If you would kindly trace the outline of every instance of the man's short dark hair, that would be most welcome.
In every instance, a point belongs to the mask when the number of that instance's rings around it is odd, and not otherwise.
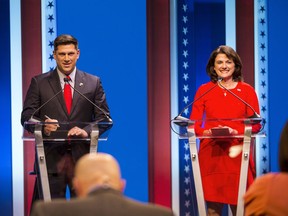
[[[78,40],[74,37],[71,35],[65,34],[61,34],[63,35],[59,35],[54,41],[54,51],[56,51],[59,45],[67,45],[72,44],[74,45],[76,50],[78,49]]]

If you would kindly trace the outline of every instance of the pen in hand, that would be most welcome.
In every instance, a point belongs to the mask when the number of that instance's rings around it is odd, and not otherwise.
[[[49,116],[45,115],[44,114],[45,118],[46,118],[50,120],[52,120]],[[58,123],[56,126],[59,127],[60,127]],[[57,122],[58,122],[58,121],[57,120]]]

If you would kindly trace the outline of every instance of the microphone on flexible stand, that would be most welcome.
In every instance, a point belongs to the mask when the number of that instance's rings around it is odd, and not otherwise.
[[[252,122],[250,119],[249,123],[254,124],[258,124],[262,121],[261,117],[255,110],[251,105],[244,100],[229,89],[222,85],[221,82],[224,79],[220,77],[219,79],[218,77],[218,82],[219,86],[220,86],[228,92],[230,93],[239,100],[251,109],[251,110],[255,113],[251,116],[247,118],[252,119]],[[229,156],[232,158],[234,158],[240,154],[243,148],[241,145],[236,145],[231,147],[230,146],[229,152]],[[264,128],[262,124],[262,129],[261,127],[260,131]]]
[[[34,111],[31,116],[27,122],[28,124],[26,124],[24,122],[24,128],[28,131],[32,133],[34,133],[35,125],[33,124],[29,124],[30,123],[37,123],[42,122],[42,120],[38,118],[38,119],[33,116],[46,105],[59,95],[61,92],[62,94],[63,89],[59,90],[58,92],[45,102],[39,107],[36,109]]]
[[[217,86],[216,82],[215,85],[209,89],[197,98],[183,108],[179,114],[175,117],[172,119],[177,121],[174,121],[174,123],[180,126],[187,126],[189,122],[190,121],[191,121],[190,119],[182,116],[183,112],[189,107],[204,96],[211,91],[216,87],[217,87]]]
[[[64,90],[62,89],[58,91],[58,92],[45,102],[33,112],[29,120],[27,121],[34,122],[40,122],[40,120],[34,118],[34,115],[47,104],[56,97]]]
[[[69,84],[69,86],[84,98],[95,107],[101,111],[105,116],[109,122],[113,122],[113,121],[110,116],[110,115],[97,105],[88,98],[78,90],[75,88],[70,84],[71,78],[69,77],[70,78],[65,77],[64,80],[65,83]]]
[[[226,90],[238,99],[243,103],[249,107],[249,108],[255,113],[251,116],[247,118],[261,118],[261,117],[250,104],[245,101],[237,95],[227,88],[221,84],[221,81],[224,79],[222,78],[218,78],[218,83],[222,88]]]

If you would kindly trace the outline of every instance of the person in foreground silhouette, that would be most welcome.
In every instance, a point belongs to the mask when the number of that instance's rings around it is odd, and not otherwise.
[[[281,134],[279,145],[279,164],[280,172],[276,173],[268,173],[258,177],[250,187],[244,196],[245,216],[288,216],[288,189],[287,185],[288,181],[288,122],[286,122]]]
[[[71,216],[75,215],[80,216],[111,216],[115,215],[119,216],[123,215],[152,216],[172,216],[173,214],[172,210],[168,208],[148,203],[143,203],[124,196],[122,192],[123,192],[125,185],[125,180],[121,179],[121,173],[118,163],[114,157],[105,153],[92,153],[82,156],[76,164],[75,171],[75,176],[73,180],[73,185],[77,195],[77,198],[73,198],[69,201],[62,199],[55,199],[50,202],[37,201],[33,207],[31,214],[31,216],[49,216],[47,215],[60,216],[67,215]]]

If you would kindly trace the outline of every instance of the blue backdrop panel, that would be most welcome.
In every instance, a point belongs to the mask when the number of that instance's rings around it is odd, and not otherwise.
[[[285,123],[288,119],[288,114],[287,85],[288,75],[286,67],[287,60],[287,56],[286,54],[288,49],[287,38],[288,33],[287,24],[287,15],[288,1],[278,0],[273,1],[268,1],[268,44],[268,67],[269,75],[268,73],[269,85],[269,123],[268,121],[270,132],[269,131],[270,141],[270,151],[271,171],[279,171],[278,160],[278,144],[281,131]]]
[[[107,95],[108,102],[111,109],[111,115],[114,122],[114,126],[110,132],[108,141],[99,143],[99,151],[111,153],[119,160],[123,176],[127,181],[127,185],[125,190],[125,194],[137,199],[144,201],[148,201],[148,167],[147,102],[146,41],[146,0],[130,1],[118,1],[84,0],[80,2],[76,0],[71,0],[68,5],[66,1],[57,1],[56,14],[57,12],[57,34],[68,33],[73,35],[79,39],[80,57],[78,63],[78,68],[93,74],[100,76]]]
[[[1,94],[0,101],[0,118],[1,124],[0,123],[1,138],[1,151],[0,174],[0,204],[1,214],[6,216],[12,215],[12,164],[11,141],[11,106],[10,65],[10,30],[9,26],[10,22],[9,16],[9,0],[0,0],[0,30],[1,34],[0,46],[2,51],[0,53],[1,82],[0,89]]]

